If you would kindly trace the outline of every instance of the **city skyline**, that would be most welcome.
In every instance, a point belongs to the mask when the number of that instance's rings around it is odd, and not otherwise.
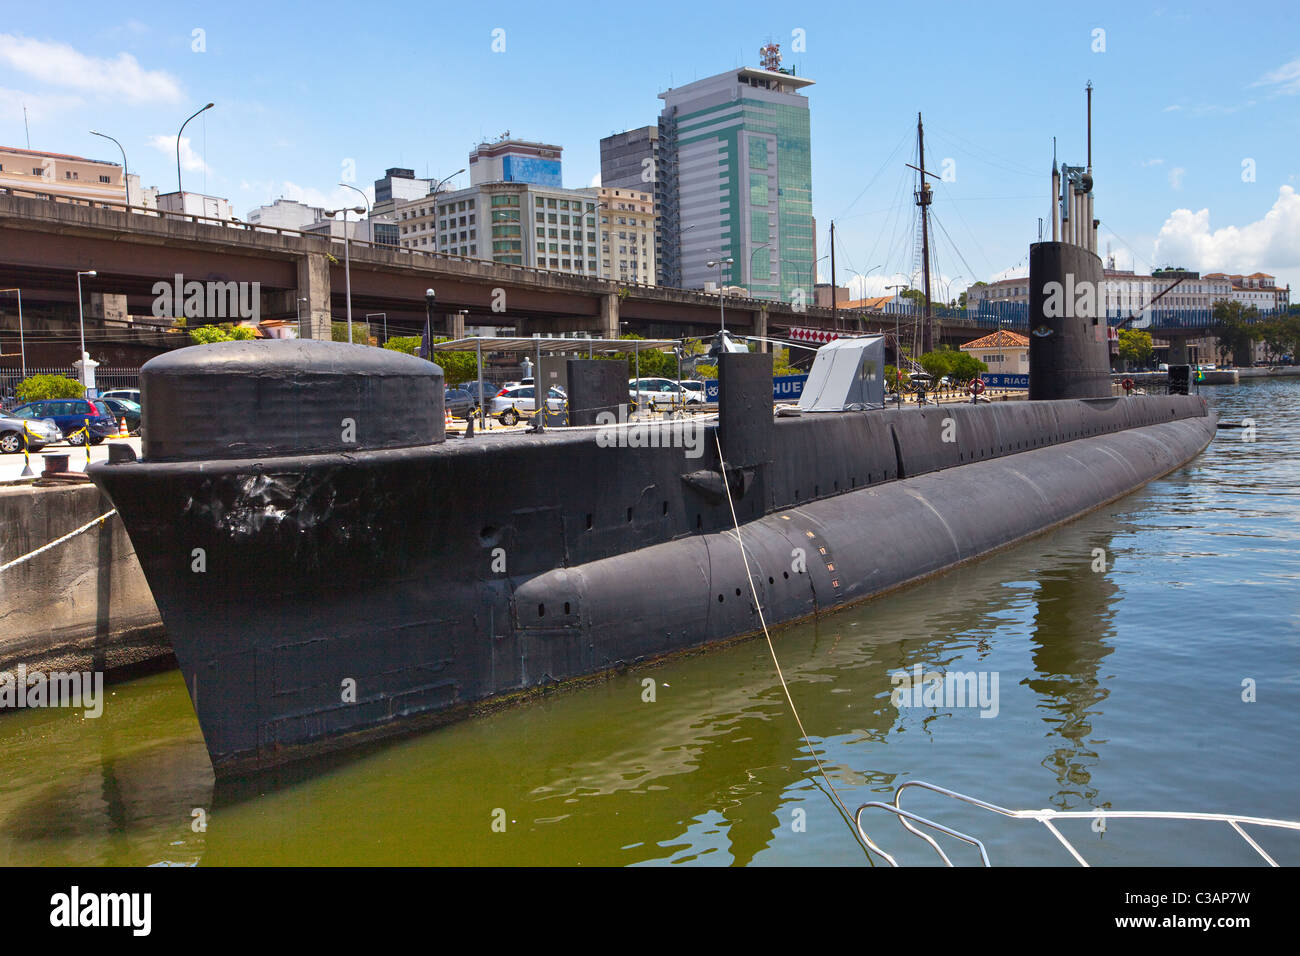
[[[326,3],[308,23],[286,13],[233,5],[196,16],[146,4],[121,24],[71,17],[53,31],[37,11],[13,10],[0,34],[0,144],[26,148],[23,105],[30,121],[31,148],[120,162],[115,146],[88,133],[93,128],[119,138],[142,184],[175,189],[175,129],[206,101],[218,104],[188,126],[181,150],[186,189],[230,198],[238,214],[281,197],[336,207],[358,198],[335,184],[348,181],[367,191],[389,166],[406,166],[434,181],[461,167],[473,146],[502,134],[563,146],[566,188],[599,185],[600,138],[655,122],[664,90],[737,67],[757,67],[762,43],[779,42],[786,67],[817,80],[809,92],[817,256],[826,256],[828,223],[836,221],[837,278],[855,294],[877,294],[911,269],[910,234],[916,111],[925,115],[927,164],[944,178],[935,182],[937,279],[952,298],[971,281],[1021,272],[1040,217],[1047,217],[1052,136],[1061,162],[1084,163],[1083,85],[1094,83],[1093,148],[1101,254],[1139,271],[1170,264],[1205,271],[1273,273],[1283,285],[1300,278],[1300,164],[1293,151],[1299,128],[1300,43],[1284,29],[1280,3],[1252,9],[1251,44],[1223,44],[1218,15],[1208,7],[1094,9],[1084,13],[1007,5],[998,16],[947,7],[925,23],[929,63],[898,41],[916,31],[903,12],[832,11],[793,15],[776,5],[754,4],[741,22],[733,13],[690,10],[692,28],[624,30],[631,12],[595,9],[559,25],[531,8],[507,2],[488,15],[432,12],[405,4],[355,25],[342,5]],[[603,32],[627,39],[621,48],[592,41]],[[823,259],[817,277],[829,280],[829,260]],[[449,188],[469,185],[464,173]]]

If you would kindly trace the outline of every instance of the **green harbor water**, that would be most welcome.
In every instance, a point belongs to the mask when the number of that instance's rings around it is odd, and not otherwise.
[[[775,645],[800,715],[839,794],[850,808],[889,796],[905,780],[925,780],[1011,808],[1222,811],[1300,819],[1296,734],[1300,703],[1300,381],[1266,380],[1202,390],[1225,421],[1256,420],[1255,442],[1227,429],[1190,465],[1075,523],[915,587],[814,622],[774,631]],[[870,865],[816,772],[760,638],[626,674],[271,780],[216,787],[182,680],[175,671],[115,686],[99,720],[68,711],[26,711],[0,717],[0,864],[215,865],[505,864],[510,865]],[[1249,864],[1260,859],[1225,825],[1114,821],[1101,832],[1082,821],[1061,828],[1093,863]],[[905,805],[983,838],[994,864],[1072,864],[1066,852],[1039,823],[1005,820],[931,796],[911,795]],[[997,675],[997,707],[894,706],[895,675],[920,665],[923,672]],[[864,821],[873,838],[907,864],[937,864],[934,853],[877,810]],[[1281,864],[1300,864],[1300,837],[1255,831]],[[951,843],[955,861],[975,864],[975,851]]]

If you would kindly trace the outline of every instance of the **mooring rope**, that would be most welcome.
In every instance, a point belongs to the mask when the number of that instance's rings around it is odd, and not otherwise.
[[[0,573],[21,564],[41,554],[105,521],[117,513],[115,508],[73,531],[58,538],[44,546],[0,566]]]
[[[833,801],[862,846],[862,839],[842,798],[834,786],[803,724],[790,692],[776,653],[765,618],[740,533],[740,528],[726,475],[722,449],[716,430],[715,439],[718,450],[720,467],[738,544],[754,602],[773,663],[783,691],[809,752],[813,758],[824,781],[833,796]]]

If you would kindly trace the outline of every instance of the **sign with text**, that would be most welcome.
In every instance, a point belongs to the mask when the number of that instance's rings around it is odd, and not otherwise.
[[[805,374],[773,377],[773,395],[774,401],[783,402],[797,402],[809,376]],[[714,403],[718,402],[719,394],[719,385],[718,380],[705,380],[705,398],[707,402]]]
[[[998,389],[1027,389],[1029,385],[1029,376],[1017,374],[985,373],[980,376],[987,388]]]

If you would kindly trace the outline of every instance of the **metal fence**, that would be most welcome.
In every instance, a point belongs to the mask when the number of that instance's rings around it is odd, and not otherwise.
[[[99,392],[119,388],[139,388],[139,368],[118,368],[102,366],[95,369],[96,387]],[[0,369],[0,396],[9,396],[14,394],[17,386],[24,378],[22,369]],[[28,366],[26,377],[37,375],[58,375],[77,380],[79,372],[73,367],[55,368],[36,367]]]

